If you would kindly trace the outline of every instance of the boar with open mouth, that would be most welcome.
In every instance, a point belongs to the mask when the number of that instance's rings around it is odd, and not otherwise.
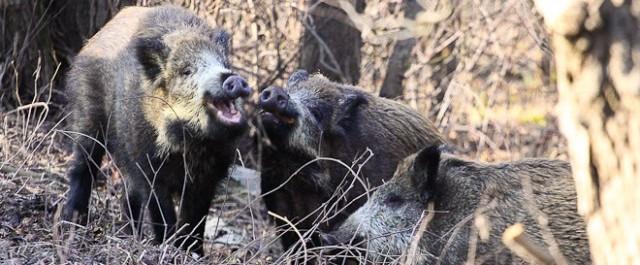
[[[331,227],[352,212],[366,200],[366,191],[381,184],[391,177],[398,161],[427,144],[439,144],[445,142],[433,124],[410,108],[400,103],[372,95],[352,86],[331,82],[319,74],[311,75],[301,69],[290,76],[286,88],[272,87],[266,89],[260,94],[261,121],[272,145],[263,149],[262,189],[268,210],[289,219],[303,232],[320,226],[324,228]],[[286,249],[293,245],[300,238],[290,229],[281,238]],[[334,160],[321,159],[310,163],[314,159],[323,157],[340,160],[349,167],[356,161],[353,170],[358,172],[357,178],[343,165]],[[286,225],[281,220],[275,220],[280,225]]]
[[[176,244],[200,252],[204,229],[204,225],[216,184],[225,177],[234,157],[238,138],[246,131],[247,124],[243,109],[243,98],[252,93],[244,78],[232,72],[229,62],[229,35],[221,29],[215,29],[186,9],[174,6],[151,7],[131,7],[123,9],[93,37],[88,42],[75,59],[67,77],[67,86],[72,102],[72,134],[74,142],[74,156],[69,169],[70,189],[67,201],[62,212],[62,219],[83,223],[87,222],[91,190],[103,156],[108,153],[125,179],[125,194],[121,210],[129,217],[132,230],[141,235],[144,210],[148,208],[156,240],[160,243],[180,229]],[[178,203],[179,215],[174,210],[174,202]]]

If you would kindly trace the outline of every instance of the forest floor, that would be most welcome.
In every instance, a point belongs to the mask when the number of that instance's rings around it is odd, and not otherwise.
[[[281,251],[274,228],[268,220],[256,189],[258,179],[252,179],[248,189],[232,178],[226,179],[219,188],[206,223],[205,251],[210,255],[205,258],[187,254],[170,244],[154,245],[151,241],[150,231],[145,230],[146,236],[141,240],[136,240],[123,231],[127,223],[126,218],[121,214],[120,205],[122,182],[112,163],[105,162],[101,170],[103,177],[98,179],[92,194],[89,222],[86,227],[59,221],[58,208],[64,203],[68,188],[65,176],[66,165],[71,157],[70,146],[58,124],[44,120],[35,120],[17,114],[22,120],[6,116],[0,143],[2,154],[0,166],[0,264],[194,264],[242,263],[263,264],[276,258]],[[239,180],[246,184],[246,180]]]
[[[256,189],[257,179],[250,180],[248,189],[237,180],[229,178],[219,187],[207,220],[205,247],[208,256],[204,258],[188,254],[175,248],[170,244],[154,245],[150,240],[150,231],[146,231],[147,236],[141,240],[133,239],[123,231],[127,221],[121,213],[119,200],[122,181],[109,162],[102,167],[105,178],[99,180],[92,194],[89,224],[81,226],[60,222],[56,210],[66,199],[68,187],[64,176],[67,163],[71,157],[69,145],[59,124],[17,114],[13,117],[5,117],[0,147],[2,151],[0,182],[0,264],[252,264],[285,263],[277,238],[277,229],[273,226]],[[518,130],[511,129],[507,135],[499,128],[484,129],[482,138],[501,138],[502,148],[509,148],[510,157],[514,159],[533,152],[533,156],[562,157],[563,140],[554,126],[523,125]],[[468,128],[449,129],[449,138],[469,157],[478,157],[477,143],[468,142],[472,134]],[[504,160],[500,152],[493,152],[497,157],[488,160]]]

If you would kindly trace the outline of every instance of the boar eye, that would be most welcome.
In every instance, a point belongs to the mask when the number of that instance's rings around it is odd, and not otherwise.
[[[317,102],[316,104],[309,108],[310,111],[317,123],[322,123],[326,116],[327,118],[331,117],[332,109],[331,111],[332,106],[325,102]]]
[[[396,207],[402,204],[403,202],[403,198],[396,194],[390,194],[385,198],[384,202],[389,205],[393,207]]]
[[[323,118],[323,114],[322,113],[319,109],[314,108],[310,110],[311,113],[314,117],[317,122],[321,122]]]
[[[192,74],[192,71],[190,67],[186,67],[182,69],[180,73],[180,74],[184,76],[188,76]]]

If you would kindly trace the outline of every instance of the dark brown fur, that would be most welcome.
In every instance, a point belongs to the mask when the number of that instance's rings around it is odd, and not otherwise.
[[[342,220],[366,201],[365,190],[379,185],[392,176],[398,161],[427,144],[440,144],[445,142],[433,124],[410,108],[400,103],[369,94],[356,87],[332,82],[319,74],[310,76],[304,71],[298,71],[292,75],[285,90],[289,97],[286,114],[295,118],[294,124],[287,124],[270,113],[263,113],[262,118],[267,134],[274,146],[265,148],[263,155],[262,189],[268,210],[292,220],[304,232],[318,225],[324,228],[330,227]],[[355,180],[345,167],[336,162],[325,160],[309,164],[289,180],[296,170],[316,157],[336,158],[351,167],[354,162],[353,171],[359,171],[359,180]],[[286,249],[300,239],[296,234],[290,231],[285,233],[282,240]],[[371,151],[372,157],[367,161],[367,150]],[[323,216],[333,217],[321,223]],[[278,221],[281,226],[285,223]]]
[[[192,249],[200,252],[205,220],[216,184],[227,175],[228,168],[234,159],[236,140],[246,129],[245,119],[233,124],[223,122],[218,114],[207,109],[206,97],[221,98],[223,82],[231,75],[228,59],[228,36],[224,31],[212,28],[186,9],[172,6],[162,6],[153,8],[133,7],[123,9],[88,42],[75,59],[67,78],[67,85],[72,103],[72,136],[74,140],[74,157],[69,167],[70,188],[69,197],[62,213],[63,219],[86,222],[91,189],[103,157],[107,152],[125,179],[126,191],[121,209],[130,219],[135,228],[140,234],[144,210],[148,207],[156,240],[160,242],[181,228],[181,234],[191,234],[186,241],[178,240],[186,248],[193,244]],[[228,98],[229,102],[241,109],[241,99]],[[181,198],[178,217],[174,209],[174,199]]]
[[[501,242],[501,235],[507,227],[516,223],[523,223],[529,236],[540,246],[551,246],[543,237],[544,232],[550,237],[570,264],[591,264],[584,222],[577,212],[576,195],[569,164],[563,161],[543,159],[527,159],[508,163],[488,164],[465,160],[446,154],[442,155],[437,147],[429,147],[407,158],[399,167],[392,180],[378,189],[364,206],[359,209],[327,237],[332,243],[357,244],[363,243],[371,260],[382,261],[385,254],[387,261],[391,262],[407,252],[421,217],[428,214],[427,207],[432,202],[434,206],[434,215],[421,237],[415,258],[416,264],[464,264],[470,256],[468,252],[476,239],[473,264],[523,264],[522,260],[515,256]],[[547,227],[540,226],[540,218],[547,218]]]

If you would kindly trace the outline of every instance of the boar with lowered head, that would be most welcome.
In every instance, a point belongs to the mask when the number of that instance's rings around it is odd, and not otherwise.
[[[569,163],[563,161],[543,159],[527,159],[508,163],[488,164],[465,160],[442,152],[438,146],[426,148],[402,162],[391,180],[375,191],[368,201],[335,230],[321,236],[325,245],[359,246],[367,250],[360,258],[373,262],[397,262],[402,255],[413,255],[414,264],[464,264],[473,256],[473,264],[524,264],[523,260],[513,254],[501,241],[502,234],[511,224],[522,223],[526,228],[526,233],[537,245],[547,247],[551,238],[559,248],[560,256],[571,264],[590,264],[590,255],[584,223],[577,212],[576,195]],[[408,252],[420,221],[428,215],[430,219],[421,234],[414,254]],[[541,225],[542,217],[546,218],[546,225]]]

